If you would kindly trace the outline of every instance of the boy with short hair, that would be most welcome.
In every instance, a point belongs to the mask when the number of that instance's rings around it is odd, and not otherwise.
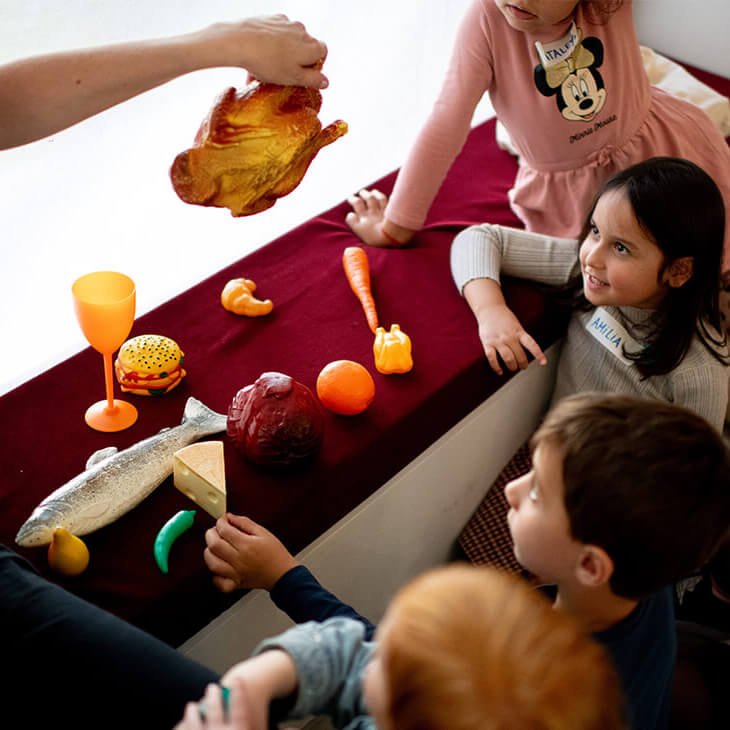
[[[721,435],[692,411],[658,401],[583,393],[566,399],[553,408],[531,440],[534,467],[528,474],[510,483],[505,490],[510,507],[508,518],[517,559],[527,570],[556,587],[555,606],[578,619],[609,651],[621,676],[635,728],[664,728],[668,721],[676,646],[671,584],[699,568],[713,553],[730,526],[730,461]]]
[[[720,434],[702,418],[686,409],[658,401],[595,393],[569,396],[552,409],[532,439],[533,471],[508,485],[509,522],[519,562],[542,581],[556,585],[555,606],[574,617],[610,652],[622,681],[634,728],[642,730],[667,726],[676,646],[671,585],[694,571],[710,558],[730,526],[730,457]],[[207,534],[206,562],[216,574],[219,587],[262,587],[270,590],[278,605],[297,621],[318,620],[335,614],[352,615],[353,611],[323,589],[303,566],[299,566],[273,534],[247,521],[245,531],[236,528],[239,518],[226,516]],[[266,572],[271,565],[278,566],[274,574]]]

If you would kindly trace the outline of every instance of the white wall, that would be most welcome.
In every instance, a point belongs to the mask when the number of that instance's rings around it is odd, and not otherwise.
[[[188,146],[217,91],[243,82],[243,73],[228,68],[193,73],[45,140],[0,154],[0,352],[12,351],[14,357],[0,356],[0,394],[86,346],[73,316],[69,286],[78,275],[101,268],[119,269],[136,279],[140,314],[286,231],[400,165],[439,88],[457,24],[470,0],[369,0],[364,4],[335,0],[209,0],[205,2],[163,0],[0,0],[0,63],[31,54],[190,31],[215,21],[282,11],[302,21],[330,46],[326,69],[332,85],[325,93],[321,119],[345,118],[351,131],[318,156],[299,187],[270,210],[253,217],[234,220],[224,211],[185,205],[176,198],[166,174],[174,156]],[[635,13],[641,41],[667,54],[730,76],[730,2],[726,0],[635,0]],[[477,123],[491,114],[491,106],[485,102],[474,117]]]
[[[634,17],[640,42],[663,54],[723,76],[730,77],[730,2],[726,0],[634,0]]]
[[[225,210],[186,205],[177,198],[168,179],[168,169],[176,154],[189,146],[214,97],[228,86],[245,84],[245,73],[234,69],[205,70],[183,77],[42,141],[0,153],[0,350],[12,347],[13,357],[0,356],[0,394],[86,345],[73,316],[70,287],[76,276],[106,267],[128,273],[137,283],[138,314],[146,311],[332,205],[400,165],[439,88],[451,48],[453,34],[469,0],[369,0],[364,4],[333,0],[207,0],[203,2],[167,0],[0,0],[0,63],[31,54],[192,31],[216,21],[281,12],[304,22],[311,33],[328,42],[329,54],[325,69],[331,79],[320,116],[325,124],[340,117],[349,123],[349,134],[321,151],[299,187],[267,212],[236,220]],[[490,112],[486,105],[474,118],[482,121]]]

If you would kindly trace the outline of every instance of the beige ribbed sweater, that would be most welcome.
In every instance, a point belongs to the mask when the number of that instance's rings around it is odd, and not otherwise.
[[[576,313],[571,317],[565,341],[561,351],[552,403],[575,392],[594,391],[615,392],[668,401],[692,409],[722,431],[728,402],[728,368],[714,357],[696,335],[682,362],[669,374],[641,379],[641,375],[634,364],[627,364],[600,343],[587,327],[597,310]],[[574,239],[557,238],[494,225],[483,224],[465,229],[454,240],[451,251],[451,272],[460,293],[469,281],[476,278],[490,278],[498,282],[502,274],[552,285],[563,285],[579,272],[578,247]],[[620,323],[637,339],[641,325],[651,315],[651,311],[630,307],[604,307],[604,311]]]

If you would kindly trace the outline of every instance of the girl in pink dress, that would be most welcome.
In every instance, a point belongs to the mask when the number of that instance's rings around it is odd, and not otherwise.
[[[615,172],[653,156],[685,157],[699,165],[716,181],[730,210],[730,148],[704,111],[649,84],[635,34],[630,0],[474,0],[461,24],[441,92],[398,177],[390,201],[378,191],[364,191],[350,199],[353,209],[346,219],[351,228],[368,245],[405,245],[419,230],[449,168],[466,140],[475,106],[487,91],[497,115],[508,131],[520,157],[520,167],[510,197],[511,206],[529,231],[574,238],[579,234],[584,214],[602,183]],[[723,271],[730,268],[730,235],[726,233]],[[488,176],[488,168],[478,172]]]

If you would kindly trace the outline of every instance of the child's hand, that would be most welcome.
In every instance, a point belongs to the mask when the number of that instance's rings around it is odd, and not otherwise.
[[[207,687],[204,698],[205,708],[205,717],[201,716],[201,707],[200,703],[190,702],[186,706],[183,718],[173,730],[201,730],[205,728],[212,730],[231,730],[243,728],[250,730],[268,730],[268,704],[254,701],[250,689],[242,679],[232,679],[226,684],[230,686],[227,712],[224,706],[223,697],[220,685],[212,684]]]
[[[270,591],[281,576],[298,563],[285,547],[272,533],[248,518],[227,513],[217,521],[215,526],[206,532],[206,541],[207,547],[204,553],[204,559],[207,566],[215,575],[213,581],[217,588],[223,592],[230,592],[236,589],[252,589],[259,588]]]
[[[479,336],[490,365],[497,374],[502,375],[503,371],[499,359],[500,358],[511,372],[518,368],[525,369],[528,365],[526,350],[530,352],[541,365],[545,365],[547,360],[543,352],[535,340],[524,329],[521,323],[510,309],[505,305],[496,305],[485,307],[476,312],[479,328]]]
[[[358,193],[347,198],[353,209],[345,218],[346,222],[353,232],[366,244],[381,247],[394,247],[405,246],[411,239],[413,232],[393,225],[397,230],[397,244],[393,237],[386,236],[383,231],[383,225],[385,221],[385,210],[388,200],[386,196],[378,190],[362,190]]]

